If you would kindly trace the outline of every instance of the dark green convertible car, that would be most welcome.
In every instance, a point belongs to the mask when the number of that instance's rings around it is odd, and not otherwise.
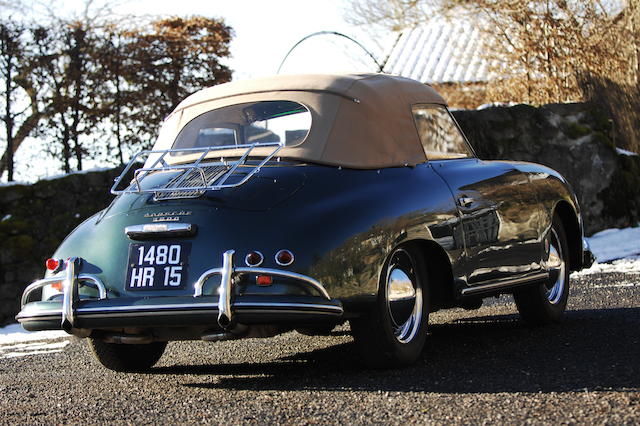
[[[307,334],[325,334],[347,320],[364,363],[375,368],[411,364],[422,354],[430,312],[451,307],[478,308],[485,297],[511,292],[524,321],[543,323],[559,321],[567,305],[570,272],[590,265],[593,259],[584,239],[577,199],[564,179],[554,170],[532,163],[479,160],[439,95],[429,86],[404,78],[378,74],[281,76],[218,86],[199,91],[182,102],[164,122],[154,149],[137,154],[112,188],[115,201],[76,228],[46,263],[46,276],[26,287],[18,319],[27,330],[61,329],[88,340],[98,360],[110,370],[141,371],[151,368],[160,358],[169,340],[215,341],[251,337],[268,337],[294,329]]]

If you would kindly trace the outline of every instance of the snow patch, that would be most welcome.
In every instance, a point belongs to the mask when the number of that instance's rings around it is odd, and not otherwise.
[[[0,359],[62,352],[66,346],[70,344],[70,335],[65,332],[60,330],[33,332],[26,332],[19,323],[0,328]]]
[[[592,267],[572,274],[572,275],[579,276],[597,273],[616,273],[640,274],[640,227],[632,227],[634,228],[613,229],[609,229],[599,232],[588,238],[586,238],[596,259],[596,261]]]
[[[508,103],[502,102],[492,102],[490,103],[486,103],[481,105],[476,108],[476,110],[482,110],[495,107],[511,107],[519,104],[515,102],[506,102]]]
[[[7,187],[21,185],[26,186],[31,185],[31,183],[20,181],[12,181],[10,182],[0,182],[0,187]]]
[[[617,273],[636,274],[640,274],[640,256],[636,256],[629,258],[616,260],[610,263],[595,263],[590,268],[581,270],[581,271],[572,273],[572,276],[581,276],[599,273]],[[636,287],[636,284],[631,285]]]
[[[597,261],[601,263],[609,262],[618,259],[627,258],[640,255],[640,227],[633,228],[613,229],[608,229],[597,233],[587,239],[592,251],[596,257]]]
[[[631,151],[625,150],[620,148],[616,148],[616,150],[619,155],[633,156],[637,156],[640,155],[636,153]]]
[[[0,329],[0,349],[4,345],[26,342],[30,342],[46,340],[50,340],[70,337],[70,335],[61,330],[30,332],[24,330],[20,324],[12,324]]]
[[[37,355],[62,352],[66,346],[70,344],[70,340],[65,340],[63,341],[50,343],[45,341],[41,342],[26,343],[4,346],[6,345],[0,345],[0,358],[13,358],[32,355]]]

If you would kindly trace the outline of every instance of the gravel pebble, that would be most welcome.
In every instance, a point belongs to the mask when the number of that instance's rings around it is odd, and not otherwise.
[[[566,319],[562,324],[532,328],[521,324],[510,296],[492,299],[477,311],[451,310],[432,313],[430,334],[423,357],[412,367],[386,371],[366,370],[360,363],[346,324],[334,331],[331,337],[310,337],[291,332],[269,339],[251,339],[220,343],[192,342],[171,342],[163,358],[150,374],[123,374],[104,369],[93,360],[84,341],[74,338],[61,352],[0,359],[0,424],[49,424],[72,423],[147,424],[170,423],[308,424],[315,423],[379,424],[433,423],[480,424],[636,424],[640,423],[640,274],[602,273],[572,278],[572,291]]]

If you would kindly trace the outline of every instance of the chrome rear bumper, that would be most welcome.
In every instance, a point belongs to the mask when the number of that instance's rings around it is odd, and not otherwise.
[[[184,327],[204,325],[224,329],[217,324],[219,300],[217,296],[204,296],[197,299],[187,296],[179,297],[159,297],[146,299],[132,298],[118,298],[102,300],[81,300],[75,305],[73,329],[67,331],[119,328],[162,327]],[[232,305],[235,323],[248,324],[287,324],[296,325],[308,323],[336,321],[342,319],[343,309],[341,302],[337,300],[322,300],[315,296],[253,295],[237,296]],[[60,329],[63,312],[63,305],[61,301],[29,302],[15,318],[27,329],[32,331],[52,329]]]
[[[223,266],[205,271],[195,283],[193,296],[127,297],[109,297],[106,287],[97,276],[77,273],[83,260],[79,258],[71,258],[64,262],[64,269],[56,276],[36,281],[26,288],[22,297],[22,311],[15,317],[28,330],[62,329],[71,334],[86,335],[86,329],[121,327],[211,325],[217,323],[220,329],[227,330],[233,328],[237,322],[248,323],[274,323],[304,321],[316,322],[342,318],[343,308],[341,302],[331,298],[320,282],[307,276],[283,270],[249,267],[235,267],[233,263],[234,251],[230,250],[223,254]],[[262,274],[290,279],[318,295],[244,295],[234,296],[234,286],[239,277],[247,274]],[[32,292],[55,283],[62,283],[62,300],[43,301],[28,303]],[[222,275],[217,295],[204,295],[203,288],[208,279],[215,275]],[[98,290],[98,298],[80,299],[79,290],[80,285],[88,285]]]
[[[219,295],[218,302],[218,322],[221,328],[227,328],[232,325],[234,320],[231,300],[233,293],[233,288],[236,278],[244,274],[261,274],[279,277],[291,278],[314,289],[326,300],[331,300],[330,296],[320,282],[312,278],[299,274],[288,271],[264,268],[252,267],[242,267],[236,268],[234,265],[234,250],[228,250],[223,255],[223,264],[222,268],[215,268],[204,272],[199,278],[194,285],[194,297],[202,297],[204,284],[211,277],[215,275],[221,275],[221,283],[218,291]]]

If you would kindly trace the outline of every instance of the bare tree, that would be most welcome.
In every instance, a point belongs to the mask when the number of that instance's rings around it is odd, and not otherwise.
[[[65,172],[84,169],[87,159],[99,158],[112,164],[122,164],[134,151],[151,146],[161,121],[184,97],[201,88],[230,80],[231,72],[220,60],[228,55],[232,30],[220,20],[201,17],[175,18],[147,21],[144,25],[132,20],[124,30],[113,22],[104,21],[98,28],[83,21],[59,21],[43,25],[7,23],[0,19],[0,118],[4,125],[0,130],[0,142],[5,133],[6,146],[0,165],[0,177],[6,169],[11,180],[14,174],[14,154],[26,137],[32,136],[44,141],[41,149],[59,160]]]
[[[465,19],[484,29],[486,55],[493,67],[492,71],[496,78],[488,94],[495,100],[515,100],[537,103],[569,101],[583,98],[578,83],[579,75],[586,72],[605,76],[622,84],[635,84],[638,80],[638,67],[628,65],[637,62],[638,52],[637,43],[628,43],[637,39],[637,0],[603,2],[599,0],[512,0],[508,2],[497,0],[353,0],[348,16],[352,22],[373,25],[396,31],[428,23],[432,19],[443,19],[454,16],[458,19]]]
[[[428,19],[429,13],[440,9],[441,6],[437,0],[352,0],[346,14],[346,20],[354,25],[363,26],[373,26],[377,29],[383,28],[393,31],[400,31],[417,26],[424,22]]]
[[[0,96],[2,97],[0,117],[4,125],[4,139],[6,143],[6,147],[0,161],[0,176],[6,171],[8,181],[12,181],[14,177],[14,154],[20,145],[32,132],[43,114],[38,108],[37,93],[34,82],[31,76],[31,63],[29,59],[29,44],[26,40],[27,31],[24,26],[14,23],[0,23]]]
[[[124,33],[127,40],[124,55],[130,62],[125,68],[127,84],[135,90],[135,95],[132,99],[130,120],[131,128],[143,142],[143,146],[149,146],[156,135],[156,127],[177,104],[188,95],[201,88],[229,81],[231,77],[231,70],[221,63],[221,59],[229,55],[229,43],[233,34],[231,29],[221,20],[196,16],[188,18],[172,17],[151,22],[149,26],[135,28]]]
[[[130,2],[130,0],[83,0],[76,9],[68,6],[61,10],[60,4],[59,0],[21,0],[20,10],[24,15],[27,11],[30,19],[39,22],[61,23],[76,22],[81,22],[90,27],[94,28],[101,27],[120,18],[116,11],[119,6]]]

